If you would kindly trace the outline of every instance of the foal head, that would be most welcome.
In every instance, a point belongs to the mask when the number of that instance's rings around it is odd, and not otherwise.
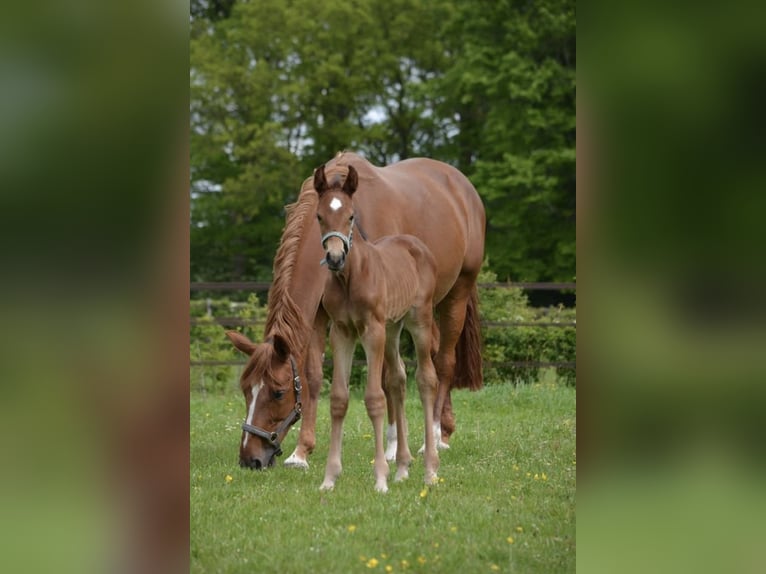
[[[246,416],[239,450],[240,466],[260,470],[274,465],[275,457],[281,454],[281,442],[292,424],[300,418],[301,402],[301,388],[294,361],[291,356],[286,341],[278,335],[260,344],[253,343],[245,336],[232,330],[225,333],[236,348],[249,357],[240,379],[240,386],[245,399]]]
[[[322,245],[326,252],[325,257],[329,269],[333,271],[339,271],[343,269],[349,251],[351,247],[355,214],[352,197],[357,188],[358,182],[358,176],[354,166],[348,166],[348,175],[341,186],[339,177],[334,178],[332,182],[328,183],[325,174],[324,166],[320,166],[314,172],[314,187],[319,197],[317,212],[317,216],[322,236]]]

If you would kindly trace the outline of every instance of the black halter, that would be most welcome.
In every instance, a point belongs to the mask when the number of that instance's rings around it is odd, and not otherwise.
[[[293,382],[295,398],[295,404],[291,412],[287,417],[277,428],[274,432],[270,432],[245,422],[241,425],[244,431],[261,438],[268,442],[276,451],[274,456],[280,456],[282,452],[281,446],[278,437],[293,424],[300,419],[302,407],[301,398],[301,383],[294,358],[290,355],[290,360],[293,376]]]

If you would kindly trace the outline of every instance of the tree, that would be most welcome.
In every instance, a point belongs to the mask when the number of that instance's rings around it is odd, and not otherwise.
[[[197,279],[269,279],[272,260],[283,223],[282,206],[295,198],[302,182],[314,168],[343,149],[354,149],[379,166],[420,154],[452,163],[470,177],[484,200],[488,212],[487,251],[492,269],[502,278],[518,280],[569,280],[574,277],[575,11],[573,0],[512,1],[394,0],[384,4],[370,0],[262,0],[236,3],[231,0],[196,0],[192,5],[191,59],[192,177],[192,274]]]

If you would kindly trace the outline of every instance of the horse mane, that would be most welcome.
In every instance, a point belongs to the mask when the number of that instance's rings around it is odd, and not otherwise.
[[[290,293],[293,274],[297,262],[299,249],[306,235],[305,230],[312,221],[316,211],[317,197],[309,180],[305,181],[296,203],[286,206],[286,222],[273,265],[273,279],[268,298],[268,313],[265,329],[265,338],[277,333],[284,338],[293,353],[301,351],[304,345],[305,335],[310,327]]]

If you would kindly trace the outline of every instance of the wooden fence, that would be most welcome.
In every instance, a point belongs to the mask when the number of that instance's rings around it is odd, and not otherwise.
[[[268,291],[271,284],[267,282],[191,282],[189,291],[196,292],[204,291],[225,292],[261,292]],[[539,290],[576,291],[576,283],[562,282],[558,283],[530,282],[511,282],[503,283],[479,283],[479,288],[518,288],[530,291]],[[540,321],[481,321],[482,327],[515,327],[560,328],[569,327],[576,328],[576,322]],[[485,367],[506,367],[539,368],[551,367],[576,369],[576,363],[572,361],[508,361],[506,362],[485,362]],[[264,325],[264,320],[248,320],[235,317],[215,317],[203,319],[190,317],[190,325],[215,323],[224,327],[253,326]],[[202,360],[189,362],[191,366],[240,366],[245,364],[244,360],[235,361]],[[364,365],[366,361],[355,361],[354,364]],[[414,361],[404,361],[408,365],[414,365]]]

